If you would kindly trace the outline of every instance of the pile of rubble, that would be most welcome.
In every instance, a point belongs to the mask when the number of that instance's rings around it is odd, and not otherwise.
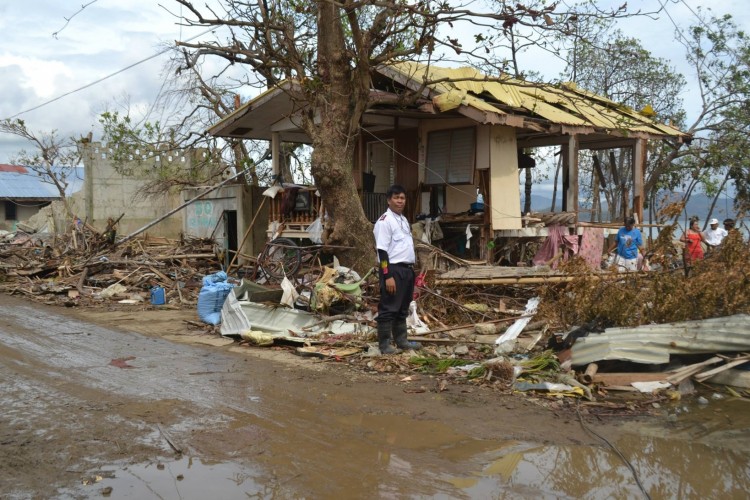
[[[744,263],[750,261],[750,246],[737,236],[684,277],[682,270],[667,268],[647,273],[597,273],[574,259],[549,275],[545,269],[520,269],[519,276],[463,279],[453,276],[473,264],[435,252],[431,247],[420,247],[420,260],[433,263],[420,271],[410,318],[410,339],[422,342],[423,350],[381,357],[374,341],[379,286],[375,272],[361,277],[345,268],[308,263],[306,268],[280,282],[256,268],[223,275],[231,289],[215,307],[222,326],[206,327],[205,332],[235,338],[241,345],[289,351],[304,356],[343,362],[359,370],[400,375],[410,392],[443,391],[452,385],[492,387],[500,391],[533,394],[554,405],[581,400],[599,415],[648,412],[654,403],[691,394],[700,383],[728,383],[740,388],[726,390],[735,397],[749,397],[750,379],[737,369],[750,358],[750,285],[745,278]],[[161,303],[200,311],[205,279],[222,267],[212,240],[143,237],[116,244],[107,234],[81,223],[64,235],[15,233],[0,240],[0,290],[62,305],[132,304]],[[154,288],[165,293],[160,302],[152,302]],[[611,400],[613,393],[632,398],[626,403]]]
[[[13,294],[22,294],[47,303],[69,306],[108,303],[138,304],[149,300],[152,289],[162,288],[169,303],[195,306],[203,276],[213,271],[218,265],[213,240],[197,239],[171,240],[164,238],[149,237],[134,239],[123,245],[115,245],[107,232],[100,232],[86,223],[79,223],[66,234],[17,232],[5,234],[0,243],[0,291]]]

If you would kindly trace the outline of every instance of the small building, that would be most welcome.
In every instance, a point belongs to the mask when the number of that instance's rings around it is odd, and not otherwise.
[[[363,118],[352,169],[366,216],[373,222],[386,207],[385,190],[395,181],[406,188],[410,220],[418,214],[441,215],[442,230],[478,237],[473,247],[477,257],[489,260],[489,243],[498,239],[547,236],[546,228],[529,223],[521,208],[519,169],[531,167],[526,152],[541,147],[557,147],[562,164],[562,211],[567,215],[565,224],[575,231],[579,220],[579,153],[583,150],[626,150],[628,161],[627,213],[643,219],[645,167],[648,141],[671,141],[678,147],[686,135],[676,128],[658,122],[627,107],[577,88],[574,84],[545,85],[507,78],[491,78],[472,68],[443,68],[415,63],[399,63],[381,66],[373,73],[373,103]],[[251,100],[208,130],[213,136],[268,140],[277,166],[281,142],[310,143],[310,139],[298,125],[302,111],[290,95],[296,83],[286,81]],[[309,214],[285,215],[296,231],[313,222]],[[278,223],[281,212],[278,199],[270,211],[270,224]],[[483,210],[473,210],[479,193],[484,198]],[[411,92],[416,97],[406,101],[397,96]]]
[[[17,165],[0,164],[0,230],[15,231],[18,222],[27,220],[52,202],[61,199],[58,191],[52,184],[43,181],[41,177],[28,167]],[[71,182],[70,190],[80,186],[80,182]]]

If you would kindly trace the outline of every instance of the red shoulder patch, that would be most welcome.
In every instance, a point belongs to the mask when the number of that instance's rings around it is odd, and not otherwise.
[[[388,214],[383,214],[379,219],[379,221],[381,221],[385,220],[385,219],[387,215]]]

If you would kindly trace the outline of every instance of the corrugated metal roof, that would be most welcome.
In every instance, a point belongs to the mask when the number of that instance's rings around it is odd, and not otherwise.
[[[443,68],[412,62],[401,62],[385,67],[398,73],[408,81],[412,81],[420,85],[427,81],[438,81],[428,85],[434,104],[442,111],[455,109],[462,105],[499,114],[508,114],[496,106],[501,105],[532,114],[557,124],[577,126],[589,126],[601,129],[640,132],[670,136],[680,136],[685,134],[673,127],[655,121],[625,106],[598,95],[578,89],[574,84],[565,84],[559,87],[546,84],[538,84],[510,78],[492,78],[482,74],[474,68]]]
[[[647,364],[663,364],[669,362],[670,354],[690,354],[750,351],[750,316],[743,314],[733,316],[653,325],[647,325],[631,328],[608,328],[604,332],[577,339],[572,349],[572,365],[577,366],[604,360],[623,360]]]
[[[28,167],[17,165],[8,165],[2,164],[0,168],[0,198],[20,199],[25,198],[48,199],[60,199],[58,191],[52,184],[45,182]],[[83,186],[84,168],[80,166],[76,167],[52,167],[53,172],[66,174],[68,184],[65,195],[70,195],[80,190]]]

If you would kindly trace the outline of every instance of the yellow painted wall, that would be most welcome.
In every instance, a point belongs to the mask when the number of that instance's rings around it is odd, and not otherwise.
[[[505,126],[493,126],[490,135],[490,160],[491,224],[492,230],[521,229],[520,194],[518,172],[517,147],[515,129]]]

